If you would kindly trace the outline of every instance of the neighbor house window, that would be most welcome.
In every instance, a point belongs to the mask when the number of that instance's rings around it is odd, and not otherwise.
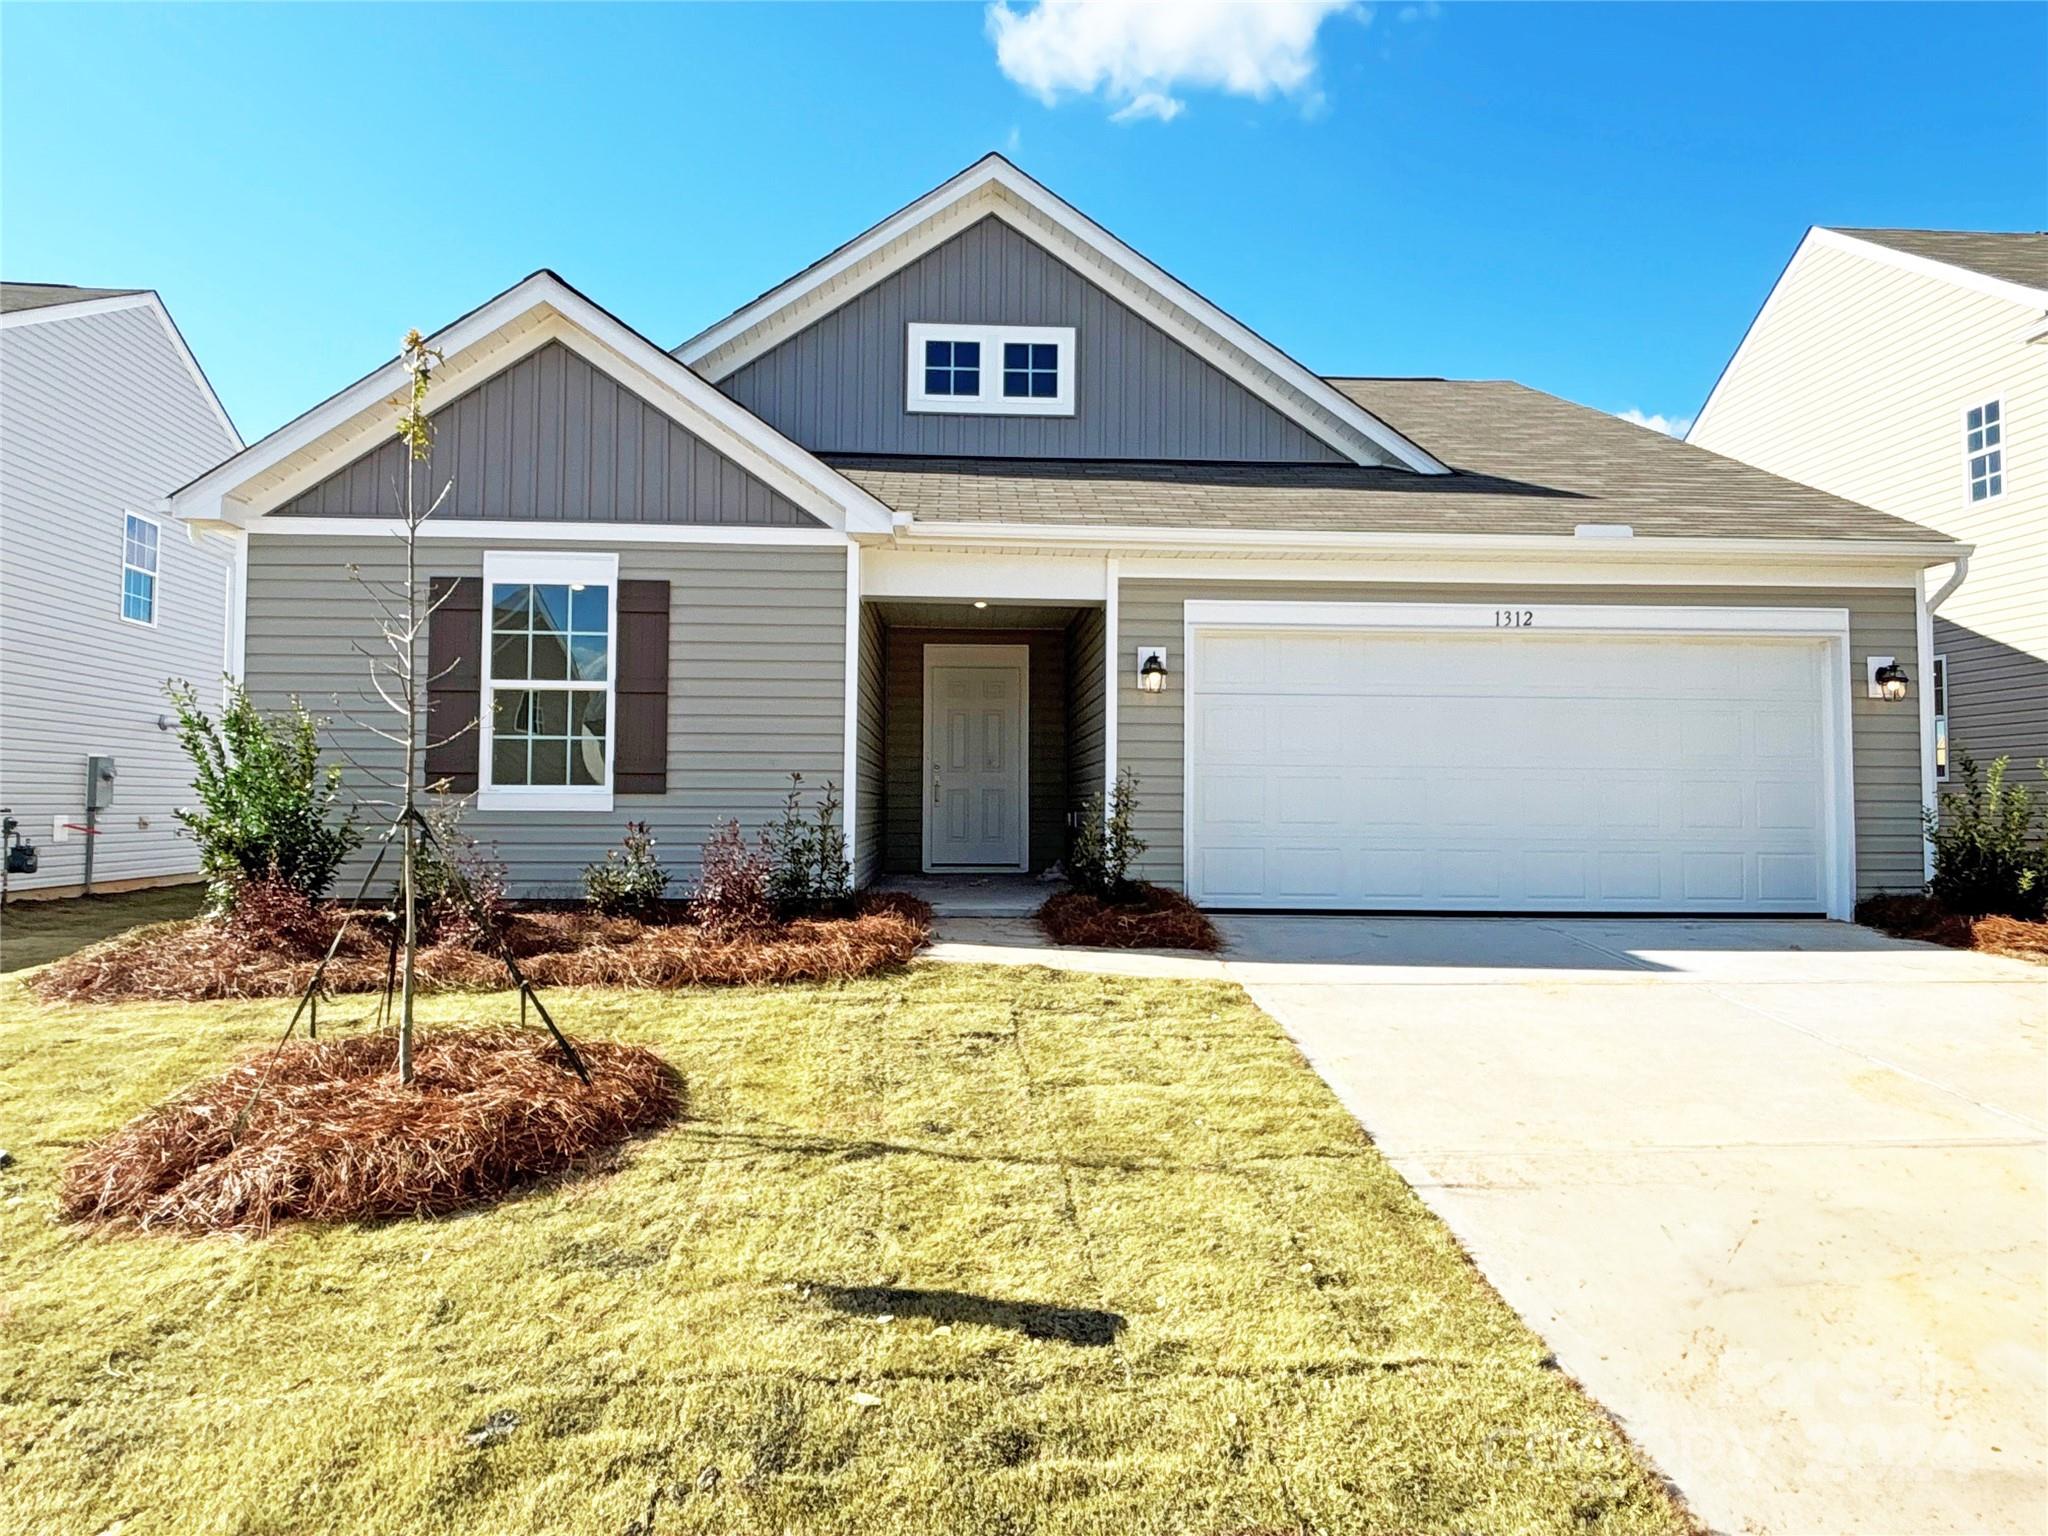
[[[2002,402],[1995,399],[1968,409],[1965,414],[1965,427],[1970,501],[1979,502],[2001,496],[2004,486]]]
[[[1946,782],[1949,777],[1948,702],[1948,688],[1945,656],[1935,656],[1932,663],[1931,697],[1933,718],[1933,749],[1936,782]]]
[[[160,548],[160,531],[154,521],[128,513],[124,522],[121,615],[124,620],[149,625],[156,623],[156,597]]]
[[[906,404],[909,411],[966,414],[1072,415],[1074,411],[1076,354],[1075,329],[1064,327],[953,325],[920,322],[908,325]]]
[[[493,552],[485,555],[485,621],[479,804],[535,808],[610,809],[612,789],[617,557],[584,553],[518,554]]]

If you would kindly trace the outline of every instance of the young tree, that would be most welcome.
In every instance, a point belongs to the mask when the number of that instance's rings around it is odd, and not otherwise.
[[[420,676],[419,647],[435,605],[421,602],[418,540],[420,527],[444,504],[453,487],[450,480],[428,499],[421,495],[420,479],[430,462],[434,427],[426,407],[434,370],[443,360],[441,352],[427,345],[417,329],[404,336],[401,358],[410,380],[406,394],[393,402],[400,407],[395,429],[403,448],[401,478],[395,489],[404,562],[403,583],[367,577],[357,566],[349,571],[381,610],[382,653],[357,643],[351,647],[367,661],[371,691],[398,720],[395,730],[356,718],[355,724],[398,749],[399,769],[395,786],[387,775],[371,775],[397,792],[392,830],[401,840],[399,890],[401,962],[399,966],[398,1074],[401,1082],[412,1081],[412,1055],[420,890],[422,821],[417,801],[417,767],[428,744],[420,739],[425,686],[433,680]],[[473,720],[454,734],[474,728]]]

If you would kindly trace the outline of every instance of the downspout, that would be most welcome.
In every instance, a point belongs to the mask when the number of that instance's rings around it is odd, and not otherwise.
[[[1950,577],[1926,600],[1927,611],[1931,614],[1956,590],[1965,578],[1970,568],[1970,551],[1966,549],[1956,560]]]
[[[1943,584],[1921,602],[1916,624],[1922,685],[1920,695],[1922,754],[1922,804],[1925,811],[1933,813],[1939,804],[1933,753],[1934,716],[1931,689],[1934,653],[1932,616],[1938,608],[1962,583],[1969,571],[1970,551],[1966,548],[1955,560],[1951,573]],[[1931,881],[1934,874],[1934,848],[1932,842],[1923,840],[1923,878]],[[1925,571],[1919,581],[1921,592],[1925,592]]]

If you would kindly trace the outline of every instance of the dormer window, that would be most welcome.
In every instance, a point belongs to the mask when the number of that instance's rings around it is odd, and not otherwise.
[[[1998,498],[2003,492],[2004,471],[2002,427],[2002,402],[1995,399],[1968,409],[1965,416],[1966,449],[1970,500],[1975,502]]]
[[[981,393],[980,374],[980,343],[972,340],[950,340],[933,338],[924,342],[925,393],[931,397],[979,399]]]
[[[906,407],[909,411],[966,414],[1073,415],[1075,394],[1075,329],[1068,327],[987,326],[915,322],[908,325]]]

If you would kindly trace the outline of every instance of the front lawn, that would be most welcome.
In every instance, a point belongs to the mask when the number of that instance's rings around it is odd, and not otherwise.
[[[6,1532],[585,1532],[1034,1533],[1687,1530],[1687,1522],[1605,1419],[1489,1289],[1268,1020],[1234,986],[927,965],[846,984],[694,992],[555,991],[549,1001],[571,1032],[651,1045],[683,1075],[685,1118],[594,1169],[469,1215],[360,1228],[287,1228],[264,1240],[96,1235],[53,1218],[59,1166],[72,1149],[276,1033],[285,1011],[277,1002],[43,1007],[15,980],[0,985],[0,1114],[15,1161],[0,1174],[0,1523]],[[509,998],[441,996],[422,1005],[429,1022],[516,1020]],[[338,1028],[358,998],[322,1012]]]

